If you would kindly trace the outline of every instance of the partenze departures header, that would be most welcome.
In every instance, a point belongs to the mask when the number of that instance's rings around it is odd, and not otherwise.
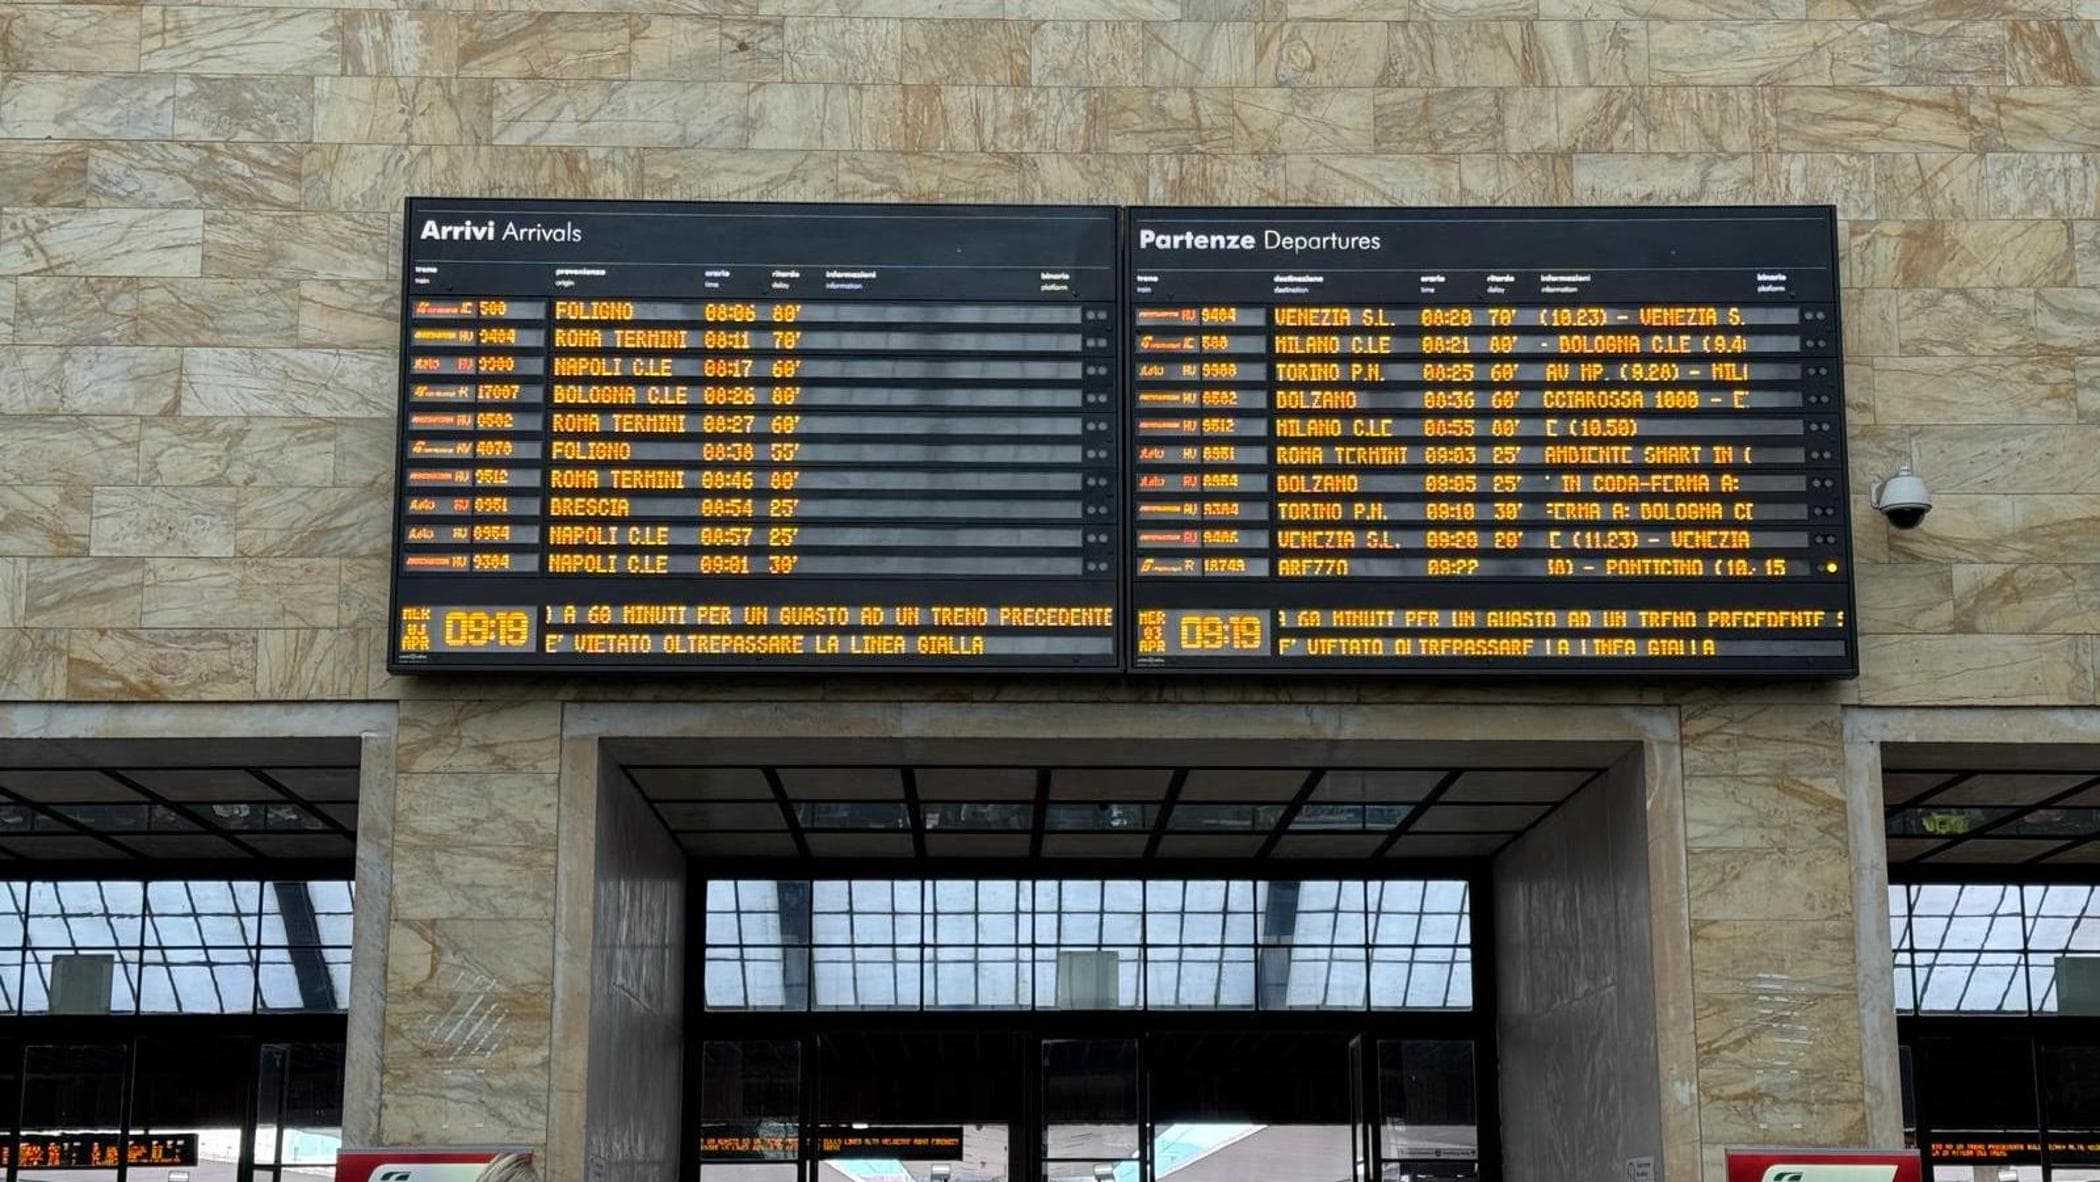
[[[1310,251],[1381,250],[1382,242],[1380,235],[1346,235],[1336,232],[1309,235],[1289,234],[1273,229],[1266,229],[1259,234],[1245,233],[1210,233],[1190,231],[1163,232],[1144,227],[1137,232],[1138,249],[1179,250],[1232,250],[1251,251],[1258,248],[1293,253]]]

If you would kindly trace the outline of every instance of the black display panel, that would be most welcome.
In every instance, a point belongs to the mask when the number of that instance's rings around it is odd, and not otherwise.
[[[412,199],[406,208],[400,480],[390,667],[396,670],[801,668],[1120,669],[1121,464],[1115,210],[1089,208],[790,205]]]
[[[1130,210],[1125,223],[1132,670],[1176,670],[1849,675],[1855,672],[1834,210],[1794,209]]]

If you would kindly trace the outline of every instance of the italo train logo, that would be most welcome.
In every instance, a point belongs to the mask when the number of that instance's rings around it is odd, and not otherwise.
[[[433,218],[425,218],[418,232],[418,240],[449,242],[494,242],[498,241],[575,243],[583,241],[583,230],[572,222],[554,225],[540,223],[520,224],[514,221],[505,221],[499,226],[496,220],[443,222]]]

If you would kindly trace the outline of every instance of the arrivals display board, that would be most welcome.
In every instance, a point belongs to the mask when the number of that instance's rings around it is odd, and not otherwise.
[[[1175,669],[1850,674],[1854,666],[1833,214],[1822,208],[1733,210],[1131,210],[1127,226],[1133,669]]]
[[[1233,210],[412,199],[404,222],[401,446],[390,667],[396,670],[918,669],[1093,672],[1648,673],[1846,675],[1854,670],[1833,212],[1827,208],[1596,210]]]
[[[1120,458],[1115,308],[1116,214],[1108,209],[451,201],[411,201],[406,218],[401,479],[392,662],[395,668],[949,668],[1119,669]]]

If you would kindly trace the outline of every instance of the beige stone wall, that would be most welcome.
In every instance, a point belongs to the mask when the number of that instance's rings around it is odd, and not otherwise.
[[[0,8],[0,697],[43,699],[355,697],[396,692],[380,671],[399,202],[405,194],[1167,202],[1485,203],[1834,201],[1844,213],[1856,479],[1863,482],[1915,447],[1943,502],[1926,531],[1890,537],[1870,513],[1859,527],[1866,702],[2092,702],[2100,607],[2100,116],[2100,9],[2094,0],[563,0],[573,11],[19,3]]]
[[[19,3],[0,6],[0,701],[414,698],[401,711],[377,1130],[391,1140],[558,1139],[579,1094],[551,1053],[562,951],[555,942],[560,696],[1140,696],[1242,700],[1633,701],[1679,707],[1683,816],[1684,942],[1691,1012],[1665,998],[1664,1039],[1689,1038],[1696,1062],[1665,1085],[1690,1089],[1709,1178],[1725,1143],[1861,1140],[1885,1047],[1860,1035],[1861,914],[1863,792],[1843,779],[1844,705],[2093,705],[2100,616],[2100,0],[598,0],[337,8],[316,0],[293,7]],[[1831,687],[1419,686],[1343,682],[1152,687],[691,681],[661,685],[388,678],[383,669],[400,199],[411,193],[673,198],[1425,204],[1829,201],[1842,214],[1855,490],[1915,450],[1941,504],[1923,531],[1892,535],[1861,502],[1857,532],[1864,677]],[[498,998],[512,1037],[498,1049],[446,1045],[443,1016],[481,996]]]

